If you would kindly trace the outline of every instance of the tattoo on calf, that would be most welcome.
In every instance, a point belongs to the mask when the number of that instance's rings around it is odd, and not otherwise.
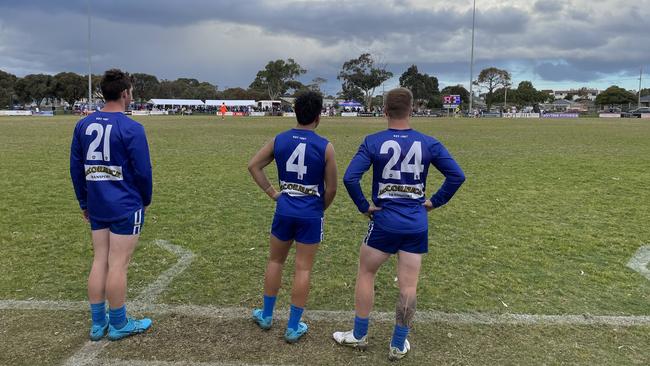
[[[411,328],[413,319],[416,309],[416,296],[414,295],[410,297],[400,294],[396,309],[396,321],[397,325],[405,327]]]

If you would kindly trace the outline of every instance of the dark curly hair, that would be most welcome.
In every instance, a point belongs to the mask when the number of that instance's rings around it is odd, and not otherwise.
[[[105,72],[100,84],[100,85],[105,101],[114,101],[120,99],[120,95],[123,91],[131,88],[132,86],[131,78],[129,74],[118,69],[110,69]]]

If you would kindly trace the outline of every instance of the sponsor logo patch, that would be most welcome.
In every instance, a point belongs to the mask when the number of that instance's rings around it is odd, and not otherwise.
[[[320,194],[318,190],[318,185],[304,185],[290,182],[280,181],[280,188],[281,192],[293,197],[314,196],[320,197]]]
[[[379,183],[378,188],[378,199],[392,199],[399,198],[414,199],[418,199],[424,197],[424,185],[422,184],[411,185],[401,184],[390,184]]]
[[[122,181],[123,179],[122,170],[121,166],[90,165],[84,165],[86,180],[89,181]]]

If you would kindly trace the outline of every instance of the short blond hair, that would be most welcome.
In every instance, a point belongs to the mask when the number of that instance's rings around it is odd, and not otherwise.
[[[413,94],[409,89],[401,87],[393,89],[386,93],[385,100],[385,113],[389,118],[402,119],[408,117],[411,113],[413,101]]]

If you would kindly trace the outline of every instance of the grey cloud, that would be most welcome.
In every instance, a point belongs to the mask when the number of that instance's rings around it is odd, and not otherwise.
[[[470,1],[464,0],[443,7],[437,2],[420,2],[425,8],[409,6],[409,0],[323,1],[250,0],[245,1],[188,0],[183,2],[168,0],[150,1],[92,0],[94,38],[93,58],[96,69],[117,65],[129,70],[153,73],[165,78],[184,76],[195,77],[225,86],[247,86],[257,71],[270,59],[293,57],[310,71],[304,81],[319,76],[329,79],[328,88],[337,88],[336,74],[343,62],[364,52],[379,56],[397,76],[414,62],[423,71],[437,76],[442,80],[468,80],[471,16]],[[643,46],[650,31],[650,8],[625,4],[622,0],[589,1],[585,0],[528,2],[524,0],[492,1],[477,3],[476,71],[489,65],[523,71],[522,79],[538,75],[548,81],[587,81],[608,74],[621,74],[634,65],[634,69],[650,60],[650,49]],[[0,69],[9,69],[19,73],[72,71],[85,73],[85,0],[50,1],[40,0],[0,1]],[[228,55],[219,54],[222,49],[227,49]]]
[[[560,11],[564,8],[564,3],[559,0],[539,0],[534,4],[534,9],[538,12],[540,12],[546,15],[550,14],[554,14]]]

